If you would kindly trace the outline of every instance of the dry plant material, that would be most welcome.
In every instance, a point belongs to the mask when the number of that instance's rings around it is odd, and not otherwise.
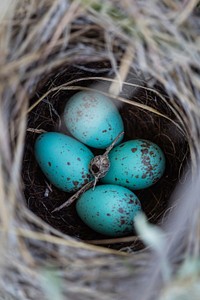
[[[102,1],[90,0],[84,1],[50,0],[24,0],[20,1],[1,1],[0,8],[0,147],[0,185],[1,261],[0,299],[46,299],[46,295],[41,285],[44,278],[40,270],[52,265],[54,274],[62,282],[55,298],[82,299],[109,300],[118,298],[127,300],[132,299],[157,299],[165,286],[165,294],[174,290],[169,288],[180,283],[178,270],[183,261],[199,260],[199,184],[192,186],[187,194],[183,188],[189,186],[188,177],[193,176],[189,167],[184,173],[185,167],[190,166],[196,179],[195,169],[199,167],[200,121],[200,80],[199,25],[200,7],[197,0],[185,1],[135,1],[125,0],[122,5],[120,1]],[[122,91],[116,99],[126,127],[127,139],[138,137],[148,138],[159,144],[164,151],[167,158],[167,170],[161,182],[147,191],[139,192],[138,196],[143,200],[143,208],[147,213],[148,219],[153,223],[163,224],[169,234],[167,256],[176,281],[173,275],[168,283],[163,282],[160,271],[160,258],[136,241],[112,243],[99,247],[84,243],[79,244],[79,240],[105,240],[82,225],[76,216],[73,205],[60,212],[59,217],[50,213],[55,207],[63,203],[66,195],[53,188],[49,191],[48,198],[44,196],[47,185],[34,160],[33,151],[34,142],[39,132],[54,130],[64,131],[62,121],[59,117],[68,98],[77,90],[84,89],[98,88],[106,94],[114,77],[120,83],[119,74],[123,75],[117,92]],[[133,50],[128,73],[123,58],[129,45]],[[170,196],[177,186],[181,187],[173,202],[169,202]],[[199,274],[192,271],[187,277],[189,287],[194,275]],[[117,255],[125,250],[127,255]],[[185,200],[177,204],[177,199]],[[49,286],[53,286],[54,281],[50,281]],[[193,297],[194,289],[190,289]]]
[[[95,187],[99,179],[105,176],[109,169],[110,165],[108,155],[109,153],[113,148],[119,139],[124,133],[124,131],[117,136],[111,144],[106,150],[104,154],[100,155],[94,157],[90,163],[90,164],[89,168],[95,179],[94,180],[87,183],[81,188],[71,197],[65,202],[60,206],[54,209],[52,212],[53,213],[71,205],[74,201],[78,199],[78,197],[92,187],[95,189]]]
[[[166,97],[161,89],[157,91],[151,88],[145,88],[144,84],[133,84],[124,82],[124,91],[114,100],[119,109],[125,125],[125,141],[130,139],[141,138],[151,140],[160,146],[163,150],[167,159],[167,168],[164,177],[154,186],[146,190],[136,192],[138,196],[142,201],[142,206],[150,221],[154,223],[158,222],[164,213],[168,203],[168,200],[176,184],[180,179],[181,174],[186,161],[188,147],[180,121],[176,117],[173,110],[167,103]],[[26,185],[26,196],[29,200],[29,207],[36,213],[49,223],[59,230],[73,236],[86,240],[106,239],[88,228],[81,222],[76,214],[73,203],[81,193],[94,185],[94,182],[89,183],[74,195],[61,192],[53,187],[52,192],[49,192],[48,197],[43,197],[47,187],[44,180],[44,177],[35,163],[35,159],[32,151],[36,136],[36,134],[30,132],[27,136],[26,145],[30,145],[26,152],[28,164],[24,164],[24,178]],[[110,78],[106,76],[90,76],[88,69],[93,68],[93,65],[87,64],[77,75],[77,79],[70,80],[65,83],[61,82],[66,79],[72,73],[75,75],[76,68],[67,67],[66,71],[62,73],[58,80],[57,87],[47,91],[44,91],[42,96],[37,101],[37,97],[32,100],[31,107],[29,114],[29,128],[35,128],[50,131],[60,131],[68,134],[62,120],[62,112],[67,100],[78,90],[95,90],[98,88],[104,95],[109,95],[105,89],[110,87]],[[137,92],[125,98],[126,89],[137,87]],[[121,243],[112,243],[107,246],[119,249],[125,246]],[[140,242],[135,241],[133,245],[134,250],[142,248]],[[51,211],[55,212],[59,210],[59,214],[52,216]],[[103,156],[96,150],[96,158]],[[51,103],[51,107],[48,106],[48,102],[43,100],[47,98]],[[46,126],[42,121],[45,115]],[[44,80],[44,84],[48,86],[49,82]],[[81,72],[83,78],[79,78]],[[61,115],[61,123],[58,116]],[[43,110],[43,116],[40,114]],[[157,106],[158,101],[161,103]],[[69,69],[74,70],[69,72]],[[156,101],[153,100],[155,96]],[[67,198],[68,200],[62,201]]]

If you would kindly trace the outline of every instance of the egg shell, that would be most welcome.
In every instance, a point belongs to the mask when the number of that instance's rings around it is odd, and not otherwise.
[[[35,153],[36,159],[40,167],[46,176],[53,185],[62,190],[66,192],[71,192],[77,190],[92,179],[92,177],[89,171],[89,164],[91,160],[94,156],[90,150],[84,145],[78,141],[73,138],[63,134],[54,132],[49,132],[40,135],[37,139],[35,145]]]
[[[112,101],[108,98],[96,92],[88,92],[82,91],[72,96],[66,105],[64,112],[64,121],[66,126],[71,134],[77,139],[87,145],[96,148],[100,149],[104,149],[110,145],[113,141],[120,133],[124,131],[124,127],[122,119],[116,107]],[[118,141],[117,143],[118,145],[123,138],[123,134]]]
[[[108,172],[105,177],[101,180],[103,183],[118,184],[126,187],[132,190],[137,190],[147,188],[156,183],[160,179],[164,172],[165,168],[165,157],[161,149],[155,144],[150,141],[141,139],[136,139],[125,142],[112,149],[109,154],[110,164],[110,168]]]
[[[133,232],[134,219],[137,214],[141,211],[141,207],[140,202],[136,195],[128,189],[121,186],[113,185],[100,185],[95,187],[95,190],[91,189],[82,194],[78,200],[76,204],[76,209],[79,216],[85,224],[86,224],[92,229],[101,234],[115,237],[124,236]]]

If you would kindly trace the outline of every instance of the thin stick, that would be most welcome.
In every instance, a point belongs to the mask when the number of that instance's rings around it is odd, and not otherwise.
[[[121,132],[114,140],[110,145],[110,146],[106,148],[106,150],[103,155],[99,155],[94,157],[91,162],[90,165],[90,171],[94,177],[95,179],[93,187],[93,191],[94,190],[97,183],[100,178],[104,177],[107,173],[110,167],[110,164],[108,156],[109,153],[113,148],[119,139],[124,133],[125,132]],[[92,166],[93,166],[95,165],[97,166],[99,170],[97,173],[93,171]],[[106,160],[107,162],[106,168],[105,166],[106,165],[102,162]]]
[[[109,154],[109,153],[113,148],[119,139],[124,133],[123,130],[114,140],[109,147],[108,147],[103,155],[105,156]]]
[[[132,242],[139,240],[140,238],[136,236],[130,236],[128,237],[114,238],[98,240],[83,240],[83,242],[96,245],[100,245],[113,244],[119,243]]]
[[[86,184],[72,196],[65,202],[60,206],[54,209],[52,212],[53,213],[62,209],[65,207],[67,207],[73,203],[79,196],[90,188],[94,185],[94,180],[91,181]]]
[[[26,131],[35,133],[39,134],[48,132],[42,129],[26,128],[28,129]]]
[[[65,202],[60,206],[54,209],[52,212],[53,213],[62,209],[65,207],[67,207],[73,203],[79,196],[93,186],[93,190],[95,188],[96,184],[100,177],[101,176],[95,176],[94,175],[95,179],[91,181],[86,184],[71,197]],[[105,153],[101,156],[107,156],[108,154],[114,146],[118,140],[124,133],[125,132],[121,132],[115,139],[112,143],[106,150]]]

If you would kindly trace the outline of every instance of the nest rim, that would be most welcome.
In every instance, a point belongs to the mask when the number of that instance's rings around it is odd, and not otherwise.
[[[155,196],[155,189],[160,188],[162,184],[166,186],[168,181],[166,179],[168,177],[170,178],[168,180],[174,182],[169,184],[171,192],[167,194],[172,194],[172,191],[180,180],[180,173],[184,173],[179,168],[182,169],[184,163],[185,155],[182,154],[182,162],[179,156],[177,155],[177,149],[183,148],[183,144],[185,144],[185,150],[188,151],[188,145],[185,137],[183,143],[179,147],[173,143],[171,136],[165,136],[165,143],[168,140],[168,147],[170,150],[163,149],[163,142],[161,136],[166,134],[157,131],[157,136],[154,130],[152,128],[160,126],[163,128],[170,124],[171,127],[173,125],[171,131],[174,131],[176,126],[176,133],[179,132],[179,142],[180,143],[181,135],[179,128],[180,126],[176,120],[172,118],[173,112],[163,103],[162,109],[160,106],[158,110],[154,102],[154,106],[148,104],[151,102],[146,98],[147,96],[152,100],[152,89],[142,85],[142,88],[139,89],[136,95],[134,95],[133,99],[127,99],[127,94],[130,93],[130,86],[135,84],[124,84],[125,87],[124,91],[118,97],[111,97],[115,102],[121,101],[123,107],[119,108],[120,113],[125,124],[125,140],[140,138],[151,140],[160,146],[166,156],[167,166],[171,163],[169,157],[173,155],[180,161],[179,166],[176,166],[176,184],[174,184],[175,179],[169,171],[169,168],[165,171],[165,174],[161,180],[152,187],[143,191],[133,191],[140,199],[149,199],[148,193],[151,193],[153,199],[154,198],[154,204],[158,205],[159,208],[163,193],[160,194],[160,196]],[[39,92],[30,101],[27,137],[26,135],[26,149],[25,149],[24,162],[28,160],[34,161],[34,155],[32,151],[34,143],[33,142],[38,134],[43,131],[48,131],[48,121],[51,125],[49,126],[51,129],[49,131],[56,131],[71,135],[67,131],[61,120],[60,115],[62,115],[62,112],[67,100],[63,104],[62,98],[68,99],[79,90],[93,90],[93,88],[91,89],[91,82],[96,84],[102,78],[103,81],[105,77],[102,76],[91,76],[96,74],[89,74],[85,71],[82,73],[82,77],[78,74],[78,77],[72,80],[72,86],[70,80],[63,79],[63,76],[58,80],[60,82],[55,84],[56,88],[53,88],[49,93],[49,79],[45,80],[44,87],[41,89],[41,87],[38,88]],[[126,237],[118,238],[110,238],[106,236],[90,233],[92,231],[89,229],[89,233],[82,236],[75,229],[75,233],[73,234],[71,232],[63,230],[62,225],[55,225],[52,221],[49,221],[50,216],[41,216],[41,213],[36,212],[33,204],[30,204],[30,197],[34,196],[27,192],[27,188],[25,188],[25,198],[28,199],[28,207],[45,221],[60,231],[83,242],[99,245],[118,250],[129,248],[131,244],[133,251],[139,251],[145,248],[139,237],[134,234]],[[152,216],[155,215],[155,208],[150,207],[148,203],[149,200],[142,201],[142,207],[149,221],[155,224],[161,224],[163,222],[162,217],[166,213],[160,210],[166,210],[167,206],[163,203],[163,207],[158,209],[158,214],[159,218]],[[44,179],[40,170],[38,170],[34,163],[32,167],[35,168],[36,177],[39,177],[43,181],[43,194],[44,194],[44,183],[46,187],[46,191],[48,187],[51,190],[53,187],[49,186],[48,181]],[[43,201],[43,205],[47,211],[52,211],[56,207],[51,198],[49,202],[51,203],[50,208],[47,206],[47,202],[43,195],[43,200],[40,199],[40,201]],[[78,224],[79,231],[81,227],[85,227],[82,221],[78,221],[74,206],[70,208],[70,215],[76,215],[75,219]],[[27,174],[24,167],[26,165],[23,163],[23,176],[25,181],[25,186],[30,186],[25,178],[30,178],[30,174]],[[65,226],[71,226],[65,219],[68,211],[64,210],[59,218],[64,220]],[[38,112],[41,115],[46,104],[46,110],[49,111],[49,119],[46,117],[37,115]],[[133,119],[133,113],[134,115],[134,119],[137,119],[137,122],[134,120],[135,129],[128,123],[131,115]],[[145,137],[142,132],[147,131],[149,133],[151,129],[154,131],[151,133],[151,138],[148,138],[145,132]],[[113,80],[112,77],[108,77],[106,89]],[[105,85],[103,86],[103,91],[101,87],[98,92],[108,95],[105,91]],[[61,103],[60,111],[57,111],[58,105],[55,104],[56,101]],[[27,140],[32,136],[32,142],[28,142],[30,145],[27,144]],[[36,188],[37,188],[37,192],[35,192],[37,196],[39,183],[37,181]],[[61,191],[62,197],[62,202],[58,201],[59,204],[62,204],[63,201],[63,195]],[[142,123],[145,129],[139,129]],[[31,121],[31,114],[36,122]],[[26,158],[28,150],[30,157]],[[158,95],[161,94],[155,90],[155,93]],[[131,138],[130,132],[135,136]],[[138,83],[134,86],[141,87]],[[52,105],[52,110],[48,108]],[[162,95],[165,100],[165,94]],[[53,104],[51,102],[54,97]],[[134,104],[130,104],[133,100]],[[43,95],[38,98],[38,95]],[[31,132],[30,128],[34,130]],[[53,112],[55,115],[52,117]],[[81,86],[80,83],[84,83]],[[31,179],[31,182],[35,181]],[[166,202],[166,197],[164,197]],[[71,66],[68,66],[69,69]],[[74,70],[74,67],[71,68]],[[75,82],[77,85],[74,85]],[[151,126],[154,126],[150,129]],[[135,103],[137,101],[136,106]]]

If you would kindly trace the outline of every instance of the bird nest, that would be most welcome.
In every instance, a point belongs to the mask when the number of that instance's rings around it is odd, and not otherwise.
[[[70,134],[63,123],[62,117],[65,105],[71,96],[79,90],[99,90],[99,92],[106,93],[112,83],[114,73],[111,66],[108,61],[104,62],[99,62],[97,70],[96,64],[78,65],[70,65],[58,70],[47,79],[42,82],[36,91],[36,95],[31,100],[31,108],[28,117],[28,125],[25,143],[25,151],[22,171],[25,188],[25,195],[28,207],[37,215],[49,224],[63,233],[90,243],[97,244],[101,244],[107,247],[117,249],[124,249],[127,245],[129,250],[135,251],[141,248],[141,241],[135,236],[123,238],[111,239],[95,232],[87,227],[76,214],[74,202],[71,206],[61,210],[56,213],[51,213],[55,208],[59,206],[73,195],[61,191],[50,184],[42,173],[36,162],[34,154],[34,143],[39,134],[52,131],[61,132],[65,134]],[[169,99],[161,86],[157,85],[153,88],[148,87],[148,81],[146,82],[141,75],[135,73],[133,69],[128,75],[131,81],[123,83],[122,91],[118,97],[114,96],[116,105],[118,105],[125,127],[125,133],[124,140],[141,139],[149,140],[155,143],[161,147],[166,157],[166,170],[164,175],[158,183],[147,189],[136,192],[137,196],[141,199],[142,207],[148,219],[152,223],[161,223],[166,210],[169,206],[169,199],[175,187],[182,179],[182,175],[189,156],[189,151],[188,142],[180,123],[170,103]],[[99,71],[99,76],[93,73]],[[57,88],[52,88],[52,84]],[[105,66],[107,69],[105,73]]]
[[[62,299],[63,295],[69,299],[133,299],[167,299],[171,295],[187,295],[188,290],[182,288],[182,281],[192,278],[190,287],[194,294],[199,274],[195,264],[199,257],[199,205],[198,192],[199,129],[200,65],[198,31],[199,33],[199,5],[193,1],[184,4],[165,1],[146,3],[127,0],[123,6],[117,1],[84,1],[48,0],[40,1],[24,0],[12,6],[0,4],[1,42],[0,95],[1,149],[0,172],[1,210],[0,214],[2,243],[1,244],[2,258],[1,267],[2,273],[0,295],[2,299]],[[49,183],[36,162],[34,154],[34,144],[40,133],[54,131],[69,134],[62,120],[64,108],[70,97],[80,90],[98,91],[110,97],[116,104],[124,122],[125,132],[124,140],[146,139],[158,144],[166,156],[166,169],[162,178],[150,188],[135,192],[141,201],[145,218],[138,219],[137,230],[131,235],[119,238],[110,238],[99,234],[88,228],[77,216],[74,204],[55,213],[51,212],[72,195],[59,190]],[[184,265],[190,265],[190,273]]]

